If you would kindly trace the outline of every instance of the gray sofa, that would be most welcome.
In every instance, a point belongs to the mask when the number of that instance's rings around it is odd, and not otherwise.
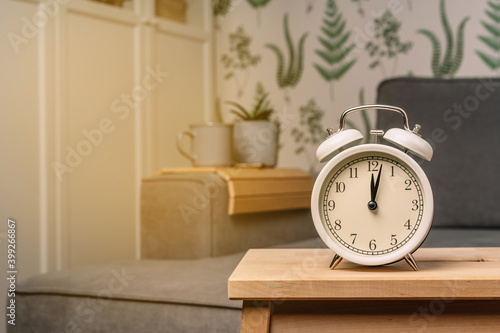
[[[227,300],[227,279],[248,247],[325,247],[316,236],[308,210],[303,210],[264,214],[252,214],[233,217],[221,215],[227,206],[227,189],[222,190],[221,195],[211,199],[200,214],[204,219],[188,224],[175,214],[175,208],[182,195],[182,189],[174,186],[203,186],[206,175],[201,175],[178,176],[174,179],[169,176],[145,180],[143,184],[143,252],[145,257],[153,258],[66,270],[37,276],[18,284],[16,300],[17,308],[16,327],[8,325],[8,332],[233,332],[239,331],[241,303]],[[423,137],[433,141],[435,152],[433,160],[422,164],[432,184],[435,198],[435,217],[433,227],[423,246],[448,247],[500,246],[500,206],[495,202],[499,198],[500,178],[497,174],[500,167],[500,79],[458,79],[454,80],[401,78],[381,82],[378,92],[378,102],[400,106],[407,111],[411,124],[421,123]],[[401,120],[390,113],[379,112],[378,123],[379,128],[401,127]],[[166,237],[172,242],[168,247],[160,240]],[[207,228],[194,234],[193,228]],[[193,241],[193,236],[201,242],[186,244]]]
[[[302,209],[235,215],[228,215],[228,186],[219,176],[212,173],[195,173],[191,174],[175,174],[154,176],[143,180],[141,190],[141,260],[117,262],[111,264],[70,269],[37,276],[18,285],[16,298],[17,310],[16,327],[8,325],[9,332],[235,332],[239,331],[242,302],[230,301],[227,296],[227,280],[248,248],[265,247],[277,247],[306,248],[322,246],[314,228],[308,209]],[[196,206],[196,212],[186,217],[179,208],[184,204],[193,202],[193,193],[202,193],[214,183],[221,187],[217,194],[204,197],[207,201]]]
[[[434,156],[431,162],[421,161],[421,165],[428,177],[433,189],[435,210],[432,230],[423,246],[444,247],[459,246],[500,246],[500,178],[499,174],[500,168],[500,78],[440,79],[416,78],[395,78],[383,82],[379,85],[377,93],[377,102],[381,104],[395,105],[404,109],[408,115],[411,126],[416,123],[423,125],[420,133],[434,147]],[[378,112],[378,128],[385,129],[402,125],[401,117],[394,112]]]

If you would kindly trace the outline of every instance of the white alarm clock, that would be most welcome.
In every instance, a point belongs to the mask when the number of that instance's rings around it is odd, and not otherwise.
[[[385,105],[365,105],[348,109],[341,114],[339,130],[328,129],[329,137],[317,148],[317,156],[321,163],[328,161],[319,174],[315,182],[311,199],[311,211],[315,227],[323,242],[334,251],[335,255],[330,268],[335,268],[343,258],[358,264],[373,266],[393,263],[405,259],[414,270],[419,269],[412,254],[424,241],[431,227],[433,216],[433,198],[431,186],[424,172],[415,160],[408,155],[408,152],[430,161],[433,154],[432,146],[418,134],[421,125],[416,125],[413,130],[409,130],[407,114],[401,108]],[[371,130],[371,134],[379,135],[402,150],[384,144],[360,144],[364,136],[356,129],[344,129],[346,116],[350,113],[367,109],[389,110],[399,113],[403,119],[403,128],[392,128],[385,133],[380,130]]]

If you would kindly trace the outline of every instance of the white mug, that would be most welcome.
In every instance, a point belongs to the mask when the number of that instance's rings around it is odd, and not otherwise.
[[[191,161],[194,166],[229,166],[232,162],[232,134],[233,126],[229,124],[211,122],[207,123],[197,124],[190,125],[190,130],[182,131],[178,133],[177,142],[177,147],[180,153]],[[183,148],[182,141],[184,136],[189,136],[191,139],[191,153],[186,152]]]

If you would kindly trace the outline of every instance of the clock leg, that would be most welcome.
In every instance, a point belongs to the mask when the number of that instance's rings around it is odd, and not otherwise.
[[[408,253],[404,258],[407,263],[411,266],[413,270],[417,271],[418,270],[418,266],[414,258],[411,253]]]
[[[341,257],[337,254],[336,253],[330,265],[330,269],[332,270],[341,262],[343,258]]]

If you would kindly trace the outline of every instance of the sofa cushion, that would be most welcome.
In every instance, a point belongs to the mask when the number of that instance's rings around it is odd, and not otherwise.
[[[434,156],[431,162],[419,162],[428,176],[433,190],[435,205],[434,225],[453,227],[500,227],[500,206],[498,202],[498,190],[500,186],[500,154],[498,150],[500,146],[500,78],[450,79],[410,78],[390,79],[382,82],[378,88],[377,103],[402,107],[407,112],[411,128],[415,122],[422,125],[421,135],[434,147]],[[394,127],[402,127],[402,117],[394,112],[378,111],[378,128],[385,130]]]
[[[42,332],[53,333],[73,332],[78,333],[111,333],[115,332],[126,333],[149,332],[147,333],[190,332],[238,332],[240,324],[241,309],[237,309],[221,307],[206,307],[183,304],[174,304],[163,302],[140,302],[121,299],[114,299],[110,301],[105,301],[88,297],[82,297],[52,294],[48,295],[35,294],[31,295],[18,295],[17,317],[15,326],[8,325],[7,333],[38,333]]]
[[[226,280],[241,259],[242,253],[229,256],[192,260],[141,260],[115,263],[108,265],[70,269],[38,276],[28,280],[19,286],[17,296],[18,309],[17,332],[29,332],[26,327],[44,327],[46,332],[65,332],[66,327],[74,327],[69,331],[93,332],[114,331],[127,332],[170,332],[209,331],[235,331],[239,326],[239,317],[240,303],[227,300]],[[195,321],[195,315],[200,317]],[[211,318],[217,318],[214,322]]]
[[[17,311],[16,326],[9,325],[9,332],[171,332],[235,332],[239,330],[241,317],[241,301],[232,301],[228,299],[227,288],[227,280],[245,253],[241,252],[233,255],[192,260],[136,260],[96,266],[69,269],[36,276],[17,284],[16,305]],[[311,248],[324,246],[318,238],[284,244],[275,247]]]

